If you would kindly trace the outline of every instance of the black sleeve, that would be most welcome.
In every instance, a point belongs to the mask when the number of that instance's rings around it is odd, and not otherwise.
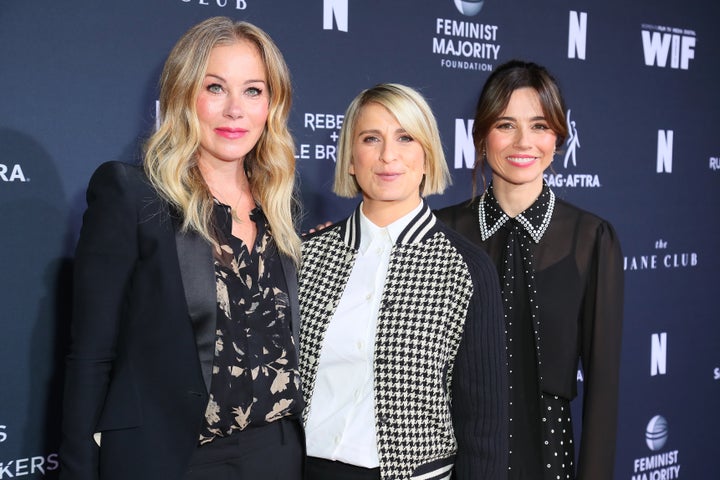
[[[472,277],[475,290],[470,302],[463,337],[455,363],[452,388],[452,407],[453,423],[458,446],[454,478],[463,480],[480,479],[507,479],[508,455],[508,385],[503,312],[496,270],[487,255],[475,246],[468,244],[464,254]]]
[[[583,396],[583,412],[581,445],[578,462],[578,478],[585,480],[604,480],[613,476],[617,424],[619,377],[623,313],[624,277],[622,255],[617,235],[610,224],[603,222],[598,227],[591,268],[588,276],[582,320],[582,360],[585,377]]]
[[[60,479],[65,480],[97,480],[99,449],[93,438],[112,372],[125,289],[137,258],[137,213],[132,186],[139,181],[139,169],[113,161],[100,166],[91,179],[87,192],[88,207],[83,217],[83,223],[75,256],[73,312],[70,349],[67,356],[60,454]]]

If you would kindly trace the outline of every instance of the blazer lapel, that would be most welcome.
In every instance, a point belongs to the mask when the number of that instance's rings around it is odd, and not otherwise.
[[[195,232],[181,232],[177,224],[175,236],[177,252],[187,306],[197,346],[198,355],[204,382],[209,393],[210,387],[215,347],[217,304],[214,264],[211,248],[206,241]]]

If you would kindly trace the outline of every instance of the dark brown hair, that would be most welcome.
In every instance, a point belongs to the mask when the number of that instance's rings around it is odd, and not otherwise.
[[[528,87],[534,89],[538,94],[542,110],[550,128],[556,135],[556,147],[562,146],[568,135],[568,129],[565,118],[565,104],[556,80],[545,68],[535,63],[516,60],[511,60],[497,67],[488,78],[481,93],[477,104],[472,134],[476,151],[476,159],[472,175],[474,196],[478,176],[481,176],[485,187],[484,167],[485,163],[484,155],[486,139],[494,123],[506,109],[512,94],[515,90]]]

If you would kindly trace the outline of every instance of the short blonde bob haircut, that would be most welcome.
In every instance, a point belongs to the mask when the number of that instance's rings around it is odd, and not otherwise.
[[[291,103],[292,88],[289,71],[281,53],[270,37],[261,29],[247,22],[236,22],[226,17],[212,17],[190,28],[178,41],[170,53],[163,70],[160,83],[160,126],[145,145],[144,165],[146,174],[157,191],[180,215],[183,229],[197,232],[212,244],[216,244],[212,222],[213,198],[198,168],[197,154],[200,143],[200,128],[196,107],[196,103],[206,71],[210,53],[214,47],[249,42],[255,46],[264,64],[269,94],[269,110],[265,128],[254,148],[245,156],[244,165],[254,200],[262,209],[269,223],[278,250],[299,262],[301,244],[292,217],[298,206],[295,189],[295,170],[294,143],[287,126]]]
[[[362,108],[371,103],[379,104],[390,112],[410,136],[422,146],[425,158],[425,176],[419,187],[421,196],[442,193],[451,182],[450,174],[444,155],[436,120],[428,104],[421,94],[409,87],[400,84],[384,83],[362,91],[351,103],[346,111],[339,139],[333,191],[340,197],[354,197],[362,192],[353,175],[349,173],[352,157],[355,129]]]

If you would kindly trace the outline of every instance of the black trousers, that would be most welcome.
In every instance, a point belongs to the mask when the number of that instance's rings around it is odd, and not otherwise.
[[[253,427],[233,433],[230,437],[219,438],[207,444],[197,447],[191,459],[190,465],[182,480],[301,480],[303,471],[304,439],[299,421],[292,419],[282,419],[260,427]]]
[[[380,480],[380,468],[375,468],[370,469],[339,462],[313,457],[307,457],[306,461],[305,480]]]

